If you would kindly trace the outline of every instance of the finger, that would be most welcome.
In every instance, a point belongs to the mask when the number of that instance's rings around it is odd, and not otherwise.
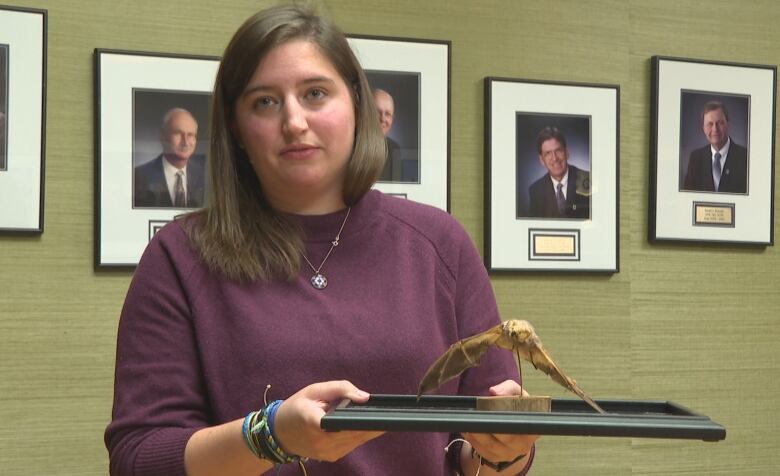
[[[522,389],[522,396],[525,397],[530,396],[530,394],[524,389]]]
[[[527,394],[516,381],[512,380],[506,380],[498,384],[489,388],[490,395],[495,396],[511,396],[516,395]]]
[[[332,401],[347,398],[353,401],[361,403],[367,401],[370,395],[366,392],[357,388],[354,384],[346,380],[339,381],[331,381],[314,384],[307,387],[307,394],[310,398],[325,401]]]

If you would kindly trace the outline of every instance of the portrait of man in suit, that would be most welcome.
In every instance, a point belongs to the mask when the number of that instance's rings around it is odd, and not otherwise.
[[[748,181],[748,159],[746,147],[736,142],[730,135],[730,123],[729,112],[723,101],[711,100],[705,103],[700,115],[701,129],[707,142],[705,146],[697,148],[690,153],[682,189],[688,191],[712,192],[717,193],[747,193]]]
[[[590,219],[590,197],[591,193],[590,178],[590,172],[569,164],[569,152],[564,134],[556,127],[548,125],[539,132],[536,142],[539,163],[547,170],[546,174],[531,184],[529,188],[529,217],[537,218]]]
[[[380,181],[402,181],[402,166],[400,150],[400,146],[389,134],[393,124],[395,109],[394,99],[388,92],[382,89],[376,88],[372,91],[374,101],[379,117],[380,125],[385,138],[387,149],[387,156],[384,167],[379,178]]]
[[[366,74],[372,89],[373,101],[379,115],[380,125],[386,140],[388,154],[385,165],[378,178],[378,182],[401,183],[419,183],[421,174],[420,141],[421,136],[420,119],[421,98],[420,93],[420,75],[416,73],[389,71],[375,71],[367,70]]]
[[[133,207],[164,208],[197,208],[203,206],[205,195],[205,157],[194,153],[198,143],[198,123],[193,114],[185,108],[175,107],[170,109],[164,114],[160,130],[160,143],[163,151],[156,157],[134,168]]]

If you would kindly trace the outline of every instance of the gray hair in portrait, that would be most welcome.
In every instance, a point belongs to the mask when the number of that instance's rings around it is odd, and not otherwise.
[[[591,116],[559,114],[550,114],[517,111],[516,116],[516,218],[539,218],[538,213],[532,209],[531,188],[550,173],[540,159],[544,142],[555,138],[566,153],[566,163],[568,167],[583,172],[577,174],[580,184],[579,191],[585,193],[582,186],[587,186],[587,196],[580,197],[583,202],[575,214],[572,209],[562,218],[586,218],[590,215],[584,203],[589,201],[589,179],[592,169],[591,146]],[[567,201],[571,201],[573,197],[566,192]]]
[[[380,71],[365,71],[373,90],[374,98],[380,113],[380,120],[388,148],[388,157],[378,181],[398,183],[420,183],[420,160],[421,116],[420,74],[412,72]],[[383,112],[384,103],[392,104],[393,112],[389,120]]]
[[[160,135],[173,109],[179,108],[187,110],[194,118],[198,124],[198,143],[194,154],[205,156],[208,152],[209,140],[208,122],[211,93],[145,89],[133,89],[133,140],[132,165],[137,166],[151,160],[161,152]]]
[[[747,172],[749,165],[750,95],[744,95],[704,91],[682,90],[680,101],[679,189],[683,191],[716,192],[712,179],[706,175],[711,174],[709,165],[699,165],[703,156],[711,146],[710,142],[715,143],[720,142],[710,137],[705,129],[705,116],[719,110],[724,121],[724,130],[715,133],[727,135],[722,140],[734,145],[729,150],[723,172],[724,180],[719,192],[748,193]]]

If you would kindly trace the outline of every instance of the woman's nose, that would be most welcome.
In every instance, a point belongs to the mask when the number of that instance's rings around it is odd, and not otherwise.
[[[299,102],[294,100],[292,101],[286,101],[283,107],[284,112],[283,127],[283,132],[290,134],[298,134],[306,130],[308,126],[306,115],[306,110],[301,106]]]

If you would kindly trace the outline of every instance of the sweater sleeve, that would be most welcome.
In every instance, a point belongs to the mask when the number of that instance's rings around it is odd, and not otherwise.
[[[458,224],[460,241],[458,266],[456,270],[455,309],[458,328],[458,340],[477,334],[497,325],[501,322],[494,293],[485,267],[479,254],[467,233]],[[479,366],[468,369],[462,375],[459,386],[459,395],[487,395],[489,387],[508,379],[519,380],[519,374],[512,353],[501,349],[491,348],[484,357]]]
[[[177,223],[160,232],[150,244],[141,259],[129,289],[121,314],[118,331],[112,420],[105,431],[105,442],[109,451],[110,475],[185,475],[183,451],[193,432],[209,424],[209,407],[203,382],[190,313],[189,301],[183,283],[194,264],[194,258],[182,259],[188,246],[185,235]]]
[[[456,275],[456,296],[455,301],[459,340],[487,330],[501,322],[494,293],[488,274],[479,254],[467,233],[462,229],[459,258]],[[501,349],[491,348],[484,357],[479,366],[470,368],[462,374],[459,386],[459,395],[487,395],[489,387],[508,379],[521,381],[512,353]],[[459,451],[448,462],[456,474],[463,474],[460,466]],[[525,476],[530,469],[534,458],[535,449],[533,446],[527,463],[517,476]],[[459,438],[461,435],[453,434],[451,438]]]

